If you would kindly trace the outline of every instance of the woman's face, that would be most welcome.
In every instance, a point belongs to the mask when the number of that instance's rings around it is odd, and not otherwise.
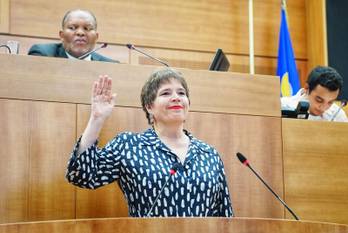
[[[148,112],[153,115],[155,124],[158,123],[166,124],[177,123],[183,123],[186,119],[189,108],[189,100],[186,94],[186,91],[178,80],[171,78],[169,82],[163,83],[160,87],[157,92],[156,97],[152,105],[147,108]]]

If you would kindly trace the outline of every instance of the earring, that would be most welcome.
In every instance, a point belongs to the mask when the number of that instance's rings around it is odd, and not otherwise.
[[[149,120],[151,125],[155,124],[154,123],[154,118],[153,114],[149,113]]]

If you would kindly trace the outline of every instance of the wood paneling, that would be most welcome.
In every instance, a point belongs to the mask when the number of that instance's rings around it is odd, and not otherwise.
[[[10,0],[0,0],[0,33],[9,33],[10,15]]]
[[[73,104],[39,102],[31,104],[31,110],[32,118],[30,124],[32,131],[30,136],[31,142],[30,154],[29,175],[28,220],[70,219],[75,217],[75,190],[72,186],[68,184],[65,178],[65,174],[67,161],[76,136],[76,110]]]
[[[347,139],[348,124],[344,123],[307,121],[300,120],[282,119],[283,141],[284,173],[285,194],[286,201],[295,211],[301,219],[341,223],[348,224],[348,181],[347,177],[348,171],[348,156],[347,152],[348,138]]]
[[[278,56],[279,31],[280,27],[280,16],[281,8],[279,0],[254,0],[254,37],[255,55],[269,56],[276,57]],[[306,29],[307,31],[306,20],[305,1],[301,0],[289,0],[287,3],[287,20],[295,58],[307,58]],[[248,32],[243,36],[243,40],[248,44]],[[243,16],[247,18],[247,15]]]
[[[1,113],[0,118],[1,140],[4,148],[0,151],[0,177],[1,181],[0,204],[0,222],[4,222],[27,221],[31,220],[71,218],[75,217],[75,208],[74,204],[75,200],[74,188],[68,185],[64,177],[65,169],[69,151],[71,150],[75,136],[75,109],[73,105],[63,104],[0,99],[0,105]]]
[[[30,106],[25,104],[25,102],[17,102],[0,99],[0,139],[2,143],[2,148],[0,151],[0,182],[1,186],[0,197],[0,223],[22,221],[28,219],[27,205],[28,203],[28,181],[29,169],[30,137],[30,120],[29,118]]]
[[[267,233],[271,232],[284,233],[348,233],[348,225],[333,224],[317,222],[299,221],[301,222],[294,221],[271,219],[234,218],[233,219],[227,218],[113,218],[111,219],[97,219],[83,220],[61,221],[56,221],[33,223],[5,224],[0,226],[0,233],[34,233],[38,232],[45,233],[108,233],[141,232],[145,233],[162,232],[185,233],[207,233],[224,232],[245,233],[250,232]]]
[[[114,89],[118,94],[118,100],[117,105],[139,107],[139,94],[144,83],[156,67],[150,66],[117,65],[112,63],[94,62],[86,66],[86,61],[72,61],[68,59],[27,56],[12,56],[0,54],[0,68],[3,74],[0,80],[0,97],[7,98],[17,98],[78,103],[89,103],[91,85],[101,72],[109,75],[113,78]],[[279,81],[276,77],[257,75],[253,76],[237,73],[196,71],[185,69],[179,69],[184,75],[191,89],[191,111],[203,111],[248,114],[255,115],[280,116],[280,105],[279,94],[274,90],[279,90]],[[13,88],[20,91],[12,93]],[[75,69],[78,65],[84,68]],[[255,99],[263,103],[261,106]]]
[[[158,0],[144,1],[138,0],[129,2],[123,1],[99,1],[85,0],[71,1],[65,0],[58,2],[50,0],[25,1],[13,0],[11,4],[11,22],[10,30],[11,34],[23,35],[35,37],[58,38],[58,32],[61,26],[61,19],[67,10],[77,8],[91,9],[98,19],[98,29],[101,41],[120,44],[132,43],[143,46],[181,50],[181,49],[213,52],[218,47],[223,48],[226,52],[236,54],[248,54],[248,2],[223,0],[217,1],[162,1]],[[261,1],[254,1],[255,54],[261,56],[277,56],[280,19],[280,5],[279,0],[273,0]],[[306,39],[306,17],[305,4],[303,0],[288,1],[288,10],[291,35],[296,58],[307,58]]]
[[[326,20],[326,0],[306,0],[306,12],[307,18],[306,16],[307,26],[307,35],[306,33],[308,48],[308,70],[312,69],[318,65],[328,65],[327,41]]]

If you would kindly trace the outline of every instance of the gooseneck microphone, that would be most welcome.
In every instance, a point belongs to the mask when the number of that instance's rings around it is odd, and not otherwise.
[[[150,55],[146,53],[141,50],[140,50],[133,45],[131,44],[126,44],[126,46],[130,49],[134,50],[148,57],[153,60],[154,60],[168,67],[170,66],[165,62]]]
[[[341,100],[341,103],[338,109],[332,117],[330,121],[335,121],[333,120],[337,117],[338,113],[342,110],[343,106],[344,108],[347,104],[347,100]]]
[[[107,43],[103,43],[103,44],[96,48],[84,54],[77,58],[78,59],[82,60],[86,58],[86,57],[102,48],[108,47],[107,46],[108,44]]]
[[[272,189],[259,175],[251,166],[249,163],[249,161],[239,152],[238,151],[236,155],[241,163],[250,168],[250,169],[262,182],[275,197],[281,202],[292,215],[296,220],[301,220],[298,217],[284,201],[275,193]]]
[[[164,189],[167,185],[172,176],[176,174],[177,171],[182,171],[184,170],[183,165],[182,165],[179,163],[175,163],[169,171],[170,175],[167,179],[159,192],[156,197],[155,200],[151,206],[151,207],[148,212],[147,211],[146,217],[150,217],[150,216],[152,213],[152,211],[157,202],[157,201],[162,194]]]
[[[0,45],[0,48],[3,47],[7,49],[10,54],[12,53],[11,49],[8,45],[2,44],[4,45]]]

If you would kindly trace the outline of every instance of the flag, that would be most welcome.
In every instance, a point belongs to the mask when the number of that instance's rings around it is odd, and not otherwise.
[[[286,6],[282,5],[281,14],[281,20],[279,40],[278,57],[277,75],[280,76],[281,88],[281,96],[291,96],[296,94],[300,88],[300,83],[298,75],[295,61],[291,42],[290,35],[288,29],[286,17],[285,7]]]

